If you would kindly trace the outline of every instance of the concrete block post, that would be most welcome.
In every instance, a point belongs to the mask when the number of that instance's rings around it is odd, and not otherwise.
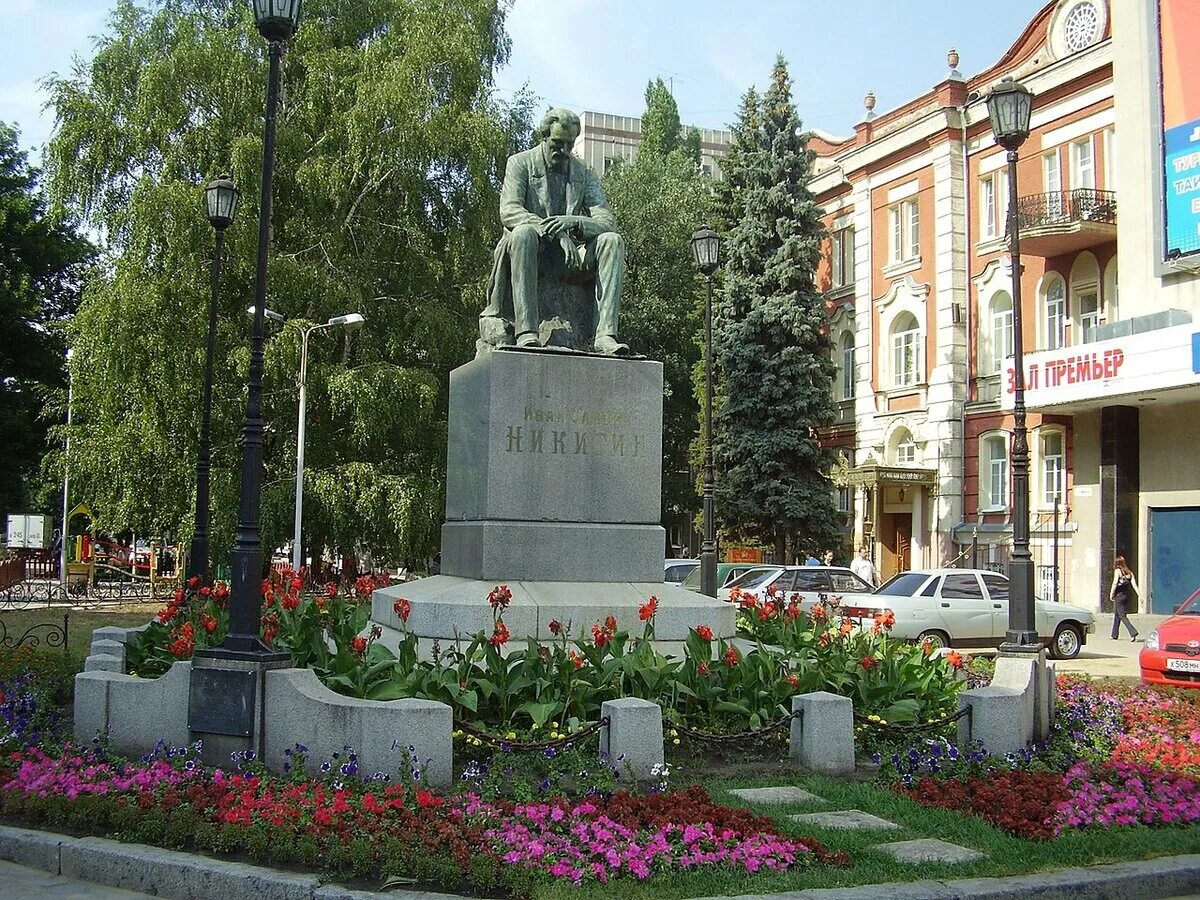
[[[793,713],[800,713],[791,723],[790,756],[802,766],[815,772],[834,775],[853,774],[855,770],[855,757],[853,715],[853,702],[848,698],[822,691],[795,696],[792,702]]]
[[[623,698],[602,703],[601,718],[608,718],[608,726],[600,730],[600,753],[607,766],[618,769],[622,779],[628,773],[637,780],[652,778],[652,769],[664,763],[664,749],[662,715],[660,707],[652,702],[635,698]]]
[[[998,755],[1015,752],[1030,743],[1032,728],[1032,697],[1012,688],[991,685],[960,693],[958,702],[960,708],[971,706],[971,715],[958,721],[958,741],[963,744],[979,740],[988,754]]]

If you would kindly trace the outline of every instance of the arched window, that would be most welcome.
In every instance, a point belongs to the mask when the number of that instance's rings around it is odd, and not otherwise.
[[[988,314],[983,329],[983,346],[981,350],[981,375],[993,375],[1002,372],[1005,360],[1013,354],[1013,305],[1011,296],[1005,291],[1000,291],[993,296],[988,307]]]
[[[1048,275],[1044,284],[1041,322],[1043,333],[1043,349],[1053,350],[1063,347],[1065,338],[1066,303],[1065,283],[1059,275]]]
[[[890,455],[893,464],[903,466],[916,464],[916,444],[910,431],[906,428],[901,427],[892,435],[891,442],[892,451]]]
[[[893,387],[906,387],[916,385],[922,380],[921,363],[921,337],[919,325],[915,316],[905,311],[896,317],[891,329],[892,371]]]
[[[984,512],[1006,510],[1009,502],[1009,474],[1007,436],[1005,432],[993,432],[980,437],[979,448],[979,509]]]
[[[843,334],[840,346],[839,372],[840,378],[840,392],[839,399],[846,400],[853,399],[855,392],[855,340],[852,332],[847,331]]]
[[[1115,255],[1105,267],[1104,276],[1104,305],[1106,312],[1106,321],[1115,323],[1119,318],[1118,269],[1118,261]]]
[[[1065,443],[1063,430],[1056,428],[1043,428],[1038,431],[1037,449],[1040,462],[1040,495],[1041,505],[1052,509],[1056,495],[1062,504],[1065,488]]]
[[[1101,283],[1100,269],[1096,257],[1090,252],[1085,251],[1077,255],[1071,268],[1070,277],[1070,289],[1073,331],[1072,344],[1076,345],[1086,343],[1094,339],[1094,332],[1100,323],[1102,307],[1100,299]]]

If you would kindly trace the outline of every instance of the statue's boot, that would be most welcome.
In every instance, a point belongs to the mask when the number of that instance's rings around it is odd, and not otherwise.
[[[542,346],[541,342],[537,333],[533,332],[524,332],[516,338],[516,345],[519,347],[538,347]]]
[[[612,335],[602,334],[604,335],[597,335],[594,342],[594,351],[601,354],[619,356],[627,356],[631,353],[628,345],[620,342]]]

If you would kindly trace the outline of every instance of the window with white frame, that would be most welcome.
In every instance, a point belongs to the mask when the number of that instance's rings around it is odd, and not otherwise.
[[[920,227],[918,199],[914,198],[895,204],[890,208],[891,236],[890,261],[896,263],[916,259],[920,252]]]
[[[1096,185],[1094,159],[1094,150],[1092,137],[1090,134],[1087,138],[1071,143],[1072,171],[1072,189],[1094,189]]]
[[[894,387],[906,387],[918,384],[922,380],[921,365],[921,337],[919,325],[915,316],[906,312],[898,315],[893,323],[891,331],[892,366],[892,381]]]
[[[1064,344],[1066,310],[1065,283],[1060,277],[1056,276],[1047,279],[1044,289],[1043,312],[1044,349],[1051,350],[1060,349]]]
[[[1085,343],[1093,339],[1094,332],[1100,323],[1099,299],[1094,290],[1086,293],[1081,293],[1078,297],[1078,302],[1080,329],[1080,343]]]
[[[853,399],[855,392],[855,356],[854,335],[847,331],[842,337],[840,349],[840,400],[846,400]]]
[[[984,356],[985,367],[982,374],[991,375],[1002,373],[1005,360],[1013,354],[1013,305],[1011,296],[1006,292],[1002,291],[994,295],[989,306],[989,315],[987,325],[987,347]]]
[[[1046,193],[1056,193],[1062,191],[1062,175],[1058,149],[1056,148],[1043,155],[1043,175],[1044,189]]]
[[[980,200],[981,234],[984,240],[1000,237],[1005,234],[1008,211],[1008,197],[1006,171],[998,171],[982,178],[980,184]]]
[[[1006,509],[1008,505],[1009,485],[1009,474],[1006,436],[1002,433],[994,433],[980,437],[979,506],[982,511],[993,511]]]
[[[851,226],[833,232],[831,239],[831,288],[836,290],[853,284],[855,279],[854,258],[855,249],[854,230]]]
[[[1042,501],[1044,506],[1052,508],[1056,495],[1062,501],[1064,486],[1064,434],[1060,429],[1040,431],[1040,453],[1042,465]]]
[[[897,444],[896,453],[896,463],[899,465],[913,465],[916,461],[916,446],[910,432],[905,431]]]

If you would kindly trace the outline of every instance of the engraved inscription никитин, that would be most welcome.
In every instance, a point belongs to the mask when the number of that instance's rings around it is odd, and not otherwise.
[[[618,432],[551,430],[508,424],[505,443],[505,452],[562,455],[595,455],[638,458],[643,454],[645,445],[644,437],[640,434]]]

